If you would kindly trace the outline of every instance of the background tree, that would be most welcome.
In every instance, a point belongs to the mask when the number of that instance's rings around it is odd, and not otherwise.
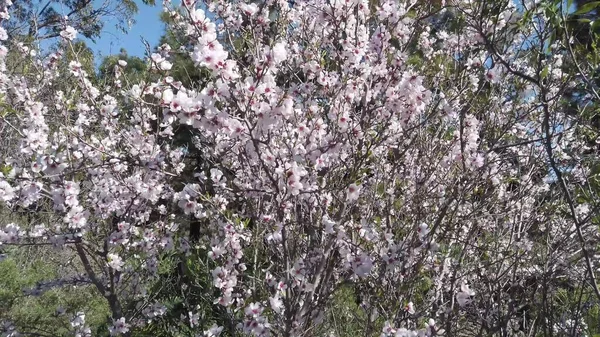
[[[103,59],[98,69],[98,80],[101,81],[117,80],[115,71],[119,72],[119,79],[123,84],[128,86],[132,83],[139,83],[143,80],[147,79],[148,74],[148,62],[147,62],[141,58],[134,56],[129,56],[124,48],[122,48],[120,54],[108,56]],[[120,66],[118,61],[124,61],[127,66]]]
[[[10,9],[11,19],[5,23],[8,34],[13,38],[26,36],[41,40],[58,37],[65,24],[65,16],[68,17],[69,24],[85,37],[93,40],[100,35],[105,22],[112,19],[116,20],[117,28],[125,32],[130,25],[134,23],[133,17],[139,9],[135,0],[114,1],[110,0],[99,1],[85,0],[61,0],[57,1],[51,0],[46,1],[40,0],[23,0],[14,2]],[[155,5],[155,0],[141,0],[145,5]]]

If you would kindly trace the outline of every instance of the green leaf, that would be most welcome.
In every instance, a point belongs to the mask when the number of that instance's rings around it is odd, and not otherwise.
[[[579,15],[588,13],[600,6],[600,1],[594,1],[583,5],[571,15]]]
[[[0,117],[5,118],[3,117],[7,117],[10,114],[14,113],[14,114],[18,113],[12,107],[7,104],[0,102]]]
[[[10,165],[4,165],[0,167],[0,173],[1,173],[5,176],[6,176],[11,172],[12,168]]]
[[[542,79],[544,79],[548,76],[549,72],[549,68],[547,65],[542,71],[540,75],[541,80]]]

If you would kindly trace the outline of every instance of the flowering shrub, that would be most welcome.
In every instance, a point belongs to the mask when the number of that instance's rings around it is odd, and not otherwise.
[[[401,336],[552,334],[571,329],[583,335],[586,313],[600,298],[596,283],[597,201],[593,182],[596,159],[587,155],[589,134],[596,132],[582,117],[566,114],[563,94],[581,74],[563,64],[570,44],[550,35],[561,28],[549,16],[561,4],[457,1],[440,2],[394,1],[291,1],[237,2],[183,0],[180,7],[164,2],[174,28],[189,40],[186,52],[197,67],[210,71],[206,84],[187,88],[170,75],[172,49],[164,44],[147,59],[158,81],[96,87],[78,60],[72,60],[64,70],[57,65],[78,33],[65,22],[58,51],[45,57],[33,52],[23,56],[33,70],[27,74],[12,71],[3,63],[1,85],[3,120],[21,140],[5,159],[0,184],[0,200],[7,209],[43,210],[47,220],[3,224],[0,236],[2,245],[54,245],[58,251],[70,251],[79,261],[73,273],[81,274],[106,300],[112,315],[108,328],[110,335],[127,335],[166,324],[170,335],[176,330],[198,335],[308,336],[335,333],[336,295],[350,286],[357,298],[354,322],[362,335]],[[576,307],[560,311],[553,296],[565,289],[581,299]],[[175,304],[161,290],[170,272],[183,299]],[[80,336],[91,335],[83,313],[73,313],[72,330]],[[28,47],[5,39],[1,54],[20,53]],[[128,63],[118,62],[115,69],[116,79]]]

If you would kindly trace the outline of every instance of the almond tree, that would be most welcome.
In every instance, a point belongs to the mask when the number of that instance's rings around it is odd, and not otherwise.
[[[561,99],[576,77],[562,66],[570,57],[568,40],[554,39],[562,2],[508,1],[275,1],[253,2],[184,0],[179,8],[165,1],[174,29],[190,40],[187,51],[197,67],[211,74],[200,88],[187,88],[169,76],[171,47],[165,44],[147,59],[160,80],[123,87],[95,88],[77,60],[70,63],[69,74],[55,68],[60,52],[40,61],[34,54],[27,57],[35,73],[28,77],[3,72],[3,102],[19,122],[8,125],[22,136],[22,152],[4,163],[0,197],[9,209],[37,206],[51,215],[47,223],[6,223],[0,238],[5,245],[49,245],[76,253],[80,274],[104,297],[111,310],[111,335],[130,335],[154,330],[168,334],[290,336],[342,335],[335,320],[343,319],[335,296],[351,288],[357,303],[352,321],[358,335],[405,336],[466,335],[583,336],[590,310],[597,308],[600,294],[596,280],[597,199],[577,197],[590,186],[596,159],[584,155],[588,125],[568,114]],[[62,49],[71,48],[75,29],[64,27]],[[79,313],[72,320],[75,333],[88,333]],[[175,305],[162,290],[168,286],[181,292]],[[53,83],[67,80],[74,84],[70,90],[56,91]],[[179,263],[176,274],[165,272],[166,265]]]

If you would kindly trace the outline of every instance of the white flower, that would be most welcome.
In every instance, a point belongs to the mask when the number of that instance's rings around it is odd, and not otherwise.
[[[84,228],[87,223],[87,218],[90,212],[86,212],[81,206],[73,206],[64,218],[64,221],[69,224],[69,228]]]
[[[287,58],[287,51],[286,51],[284,43],[281,43],[281,42],[274,45],[272,51],[272,57],[275,64],[277,64],[283,61]]]
[[[168,90],[163,91],[162,96],[162,101],[166,104],[168,104],[173,100],[174,96],[173,91],[170,89],[166,89]]]
[[[486,79],[492,83],[497,83],[500,81],[502,73],[502,69],[498,66],[488,70],[486,73]]]
[[[427,224],[423,223],[419,225],[418,232],[419,238],[422,239],[427,235],[430,231]]]
[[[240,4],[240,10],[245,14],[248,16],[251,16],[255,14],[258,10],[259,9],[257,5],[253,3],[251,4]]]
[[[346,132],[349,126],[349,118],[346,114],[342,114],[338,119],[338,125],[340,129],[340,131],[345,132]]]
[[[202,23],[204,22],[206,18],[205,13],[203,10],[198,8],[193,11],[190,12],[190,18],[194,24]]]
[[[74,327],[82,326],[85,322],[85,313],[83,312],[77,312],[75,316],[71,322],[71,326]]]
[[[172,68],[172,64],[168,61],[165,60],[158,64],[158,68],[161,70],[166,71],[170,70]]]
[[[480,153],[478,153],[472,158],[472,162],[477,168],[481,168],[484,164],[484,156]]]
[[[190,327],[194,328],[192,327],[198,326],[199,319],[199,315],[190,311],[191,312],[188,312],[189,319],[190,323]]]
[[[323,224],[325,228],[324,227],[324,232],[327,234],[332,234],[335,232],[334,227],[336,223],[328,218],[327,216],[323,216]]]
[[[142,90],[139,85],[136,84],[132,86],[128,93],[131,97],[136,98],[142,95]]]
[[[0,181],[0,200],[4,201],[4,202],[12,200],[15,196],[14,190],[10,184],[8,182],[4,181]]]
[[[351,184],[348,188],[347,193],[347,201],[354,201],[358,199],[360,194],[360,187],[355,184]]]
[[[33,238],[39,238],[43,236],[46,232],[46,228],[44,224],[38,224],[40,225],[35,225],[30,231],[29,236]]]
[[[355,274],[360,277],[364,277],[368,275],[372,269],[373,267],[373,263],[371,257],[363,253],[361,255],[354,258],[352,262],[352,268]]]
[[[223,327],[220,327],[215,324],[213,324],[213,325],[210,329],[203,332],[204,336],[207,337],[214,337],[219,336],[221,332],[223,329]]]
[[[475,292],[470,289],[468,285],[469,284],[464,283],[461,287],[461,291],[456,296],[459,306],[463,307],[471,302],[471,296],[475,295]]]
[[[115,270],[120,271],[124,263],[119,255],[110,253],[112,254],[110,254],[107,255],[108,264],[111,268]]]
[[[184,210],[184,214],[188,215],[194,213],[195,213],[199,206],[197,202],[193,200],[184,199],[184,200],[179,201],[178,205]]]
[[[0,230],[0,245],[3,243],[16,243],[18,240],[21,233],[20,232],[20,227],[12,223],[9,224],[4,227],[4,230]]]
[[[283,302],[279,296],[277,295],[273,297],[270,297],[269,299],[270,305],[274,312],[275,311],[277,313],[281,313],[283,309]]]
[[[172,68],[172,64],[164,58],[161,54],[155,53],[151,54],[151,59],[153,63],[153,68],[154,66],[160,70],[164,70],[166,71],[171,69]]]
[[[244,311],[247,316],[257,317],[261,315],[263,310],[263,309],[259,303],[251,303],[250,305],[246,307]]]
[[[0,46],[0,59],[3,59],[8,53],[8,49],[4,46]]]
[[[413,302],[409,302],[406,306],[405,309],[408,313],[412,315],[415,314],[415,311]]]
[[[81,74],[82,68],[82,64],[76,61],[70,61],[69,66],[71,73],[77,76],[78,76]]]
[[[72,41],[77,36],[77,32],[73,27],[69,26],[67,26],[62,32],[61,30],[60,36],[66,39],[67,40]]]
[[[109,327],[109,329],[111,336],[120,335],[118,334],[123,334],[129,331],[129,325],[125,322],[125,318],[123,317],[113,322],[113,326]]]
[[[223,175],[222,171],[216,168],[212,168],[210,171],[211,177],[213,181],[213,182],[218,183],[221,179]]]

